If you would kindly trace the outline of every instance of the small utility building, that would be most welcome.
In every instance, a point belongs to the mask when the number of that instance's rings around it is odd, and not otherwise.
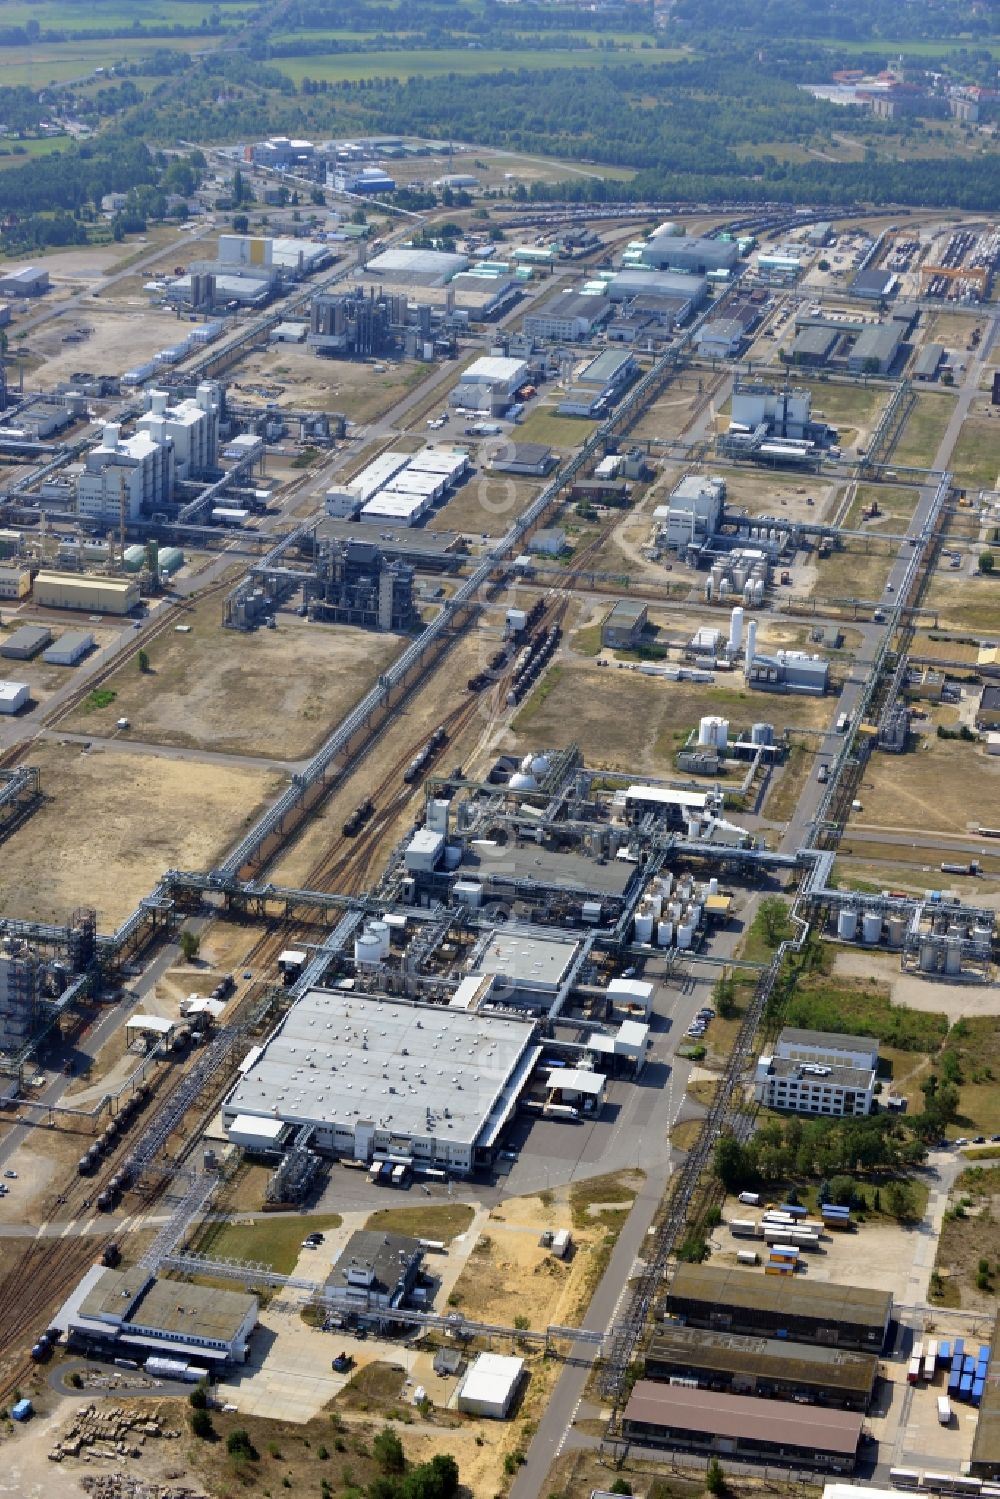
[[[457,1391],[457,1405],[459,1410],[476,1415],[498,1419],[506,1418],[516,1398],[524,1376],[524,1362],[522,1358],[482,1352],[467,1372]]]
[[[408,1236],[363,1230],[353,1234],[332,1269],[325,1287],[326,1294],[349,1310],[394,1309],[405,1305],[418,1281],[423,1255],[419,1240]]]
[[[648,619],[648,605],[638,600],[628,599],[621,599],[616,602],[603,621],[601,637],[602,646],[610,648],[621,647],[628,648],[633,647],[640,641]]]

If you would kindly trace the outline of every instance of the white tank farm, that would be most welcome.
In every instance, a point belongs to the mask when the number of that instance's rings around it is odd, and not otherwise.
[[[853,907],[844,907],[839,912],[837,922],[837,934],[840,939],[847,941],[852,941],[856,939],[858,921],[857,912]]]
[[[865,911],[862,918],[862,939],[864,943],[871,945],[880,942],[882,928],[882,920],[881,913],[874,911]]]

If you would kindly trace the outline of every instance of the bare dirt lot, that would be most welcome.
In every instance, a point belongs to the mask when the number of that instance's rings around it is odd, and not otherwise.
[[[435,511],[428,521],[428,530],[453,530],[478,535],[502,536],[539,493],[543,482],[509,475],[495,475],[479,472],[460,488],[447,504]]]
[[[145,307],[142,299],[133,312],[109,311],[97,301],[86,302],[28,336],[29,348],[44,360],[38,376],[45,385],[69,379],[78,371],[97,373],[126,370],[151,358],[153,354],[177,341],[185,332],[172,315]],[[62,337],[77,330],[92,329],[81,342],[64,343]]]
[[[790,521],[824,521],[832,508],[839,486],[822,480],[818,475],[801,476],[739,468],[718,470],[727,480],[727,511],[732,512],[746,511],[751,515],[774,515]]]
[[[31,760],[39,766],[47,803],[6,841],[0,873],[0,908],[13,917],[64,923],[76,905],[95,906],[102,929],[120,920],[155,883],[165,867],[204,869],[224,850],[282,785],[279,775],[202,765],[139,754],[119,755],[97,749],[83,753],[77,745],[34,745]]]
[[[287,612],[279,615],[278,628],[246,634],[222,628],[220,598],[211,596],[184,617],[191,633],[167,632],[149,646],[150,670],[143,674],[131,660],[105,684],[117,697],[103,708],[78,710],[68,725],[74,732],[110,736],[120,715],[131,719],[131,736],[139,741],[293,760],[308,754],[364,693],[403,647],[400,637],[343,626],[313,624]]]

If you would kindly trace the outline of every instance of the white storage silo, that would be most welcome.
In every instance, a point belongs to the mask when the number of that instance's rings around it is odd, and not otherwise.
[[[851,907],[844,907],[839,912],[837,922],[837,933],[839,938],[846,941],[854,941],[857,933],[857,911]]]
[[[934,943],[927,941],[921,944],[919,955],[919,967],[922,972],[932,973],[937,970],[938,958],[937,950]]]
[[[881,913],[877,911],[864,911],[862,919],[862,941],[869,945],[878,943],[881,937],[882,925]]]
[[[646,945],[652,941],[653,927],[653,916],[645,910],[641,910],[635,915],[634,926],[634,939],[637,944]]]
[[[367,924],[366,929],[367,934],[375,939],[379,945],[379,957],[383,958],[389,954],[391,943],[391,933],[388,924],[381,920],[373,920]]]
[[[751,743],[756,746],[768,746],[774,743],[774,726],[767,722],[757,722],[751,726]]]
[[[672,921],[668,920],[660,920],[657,925],[657,945],[660,947],[668,947],[673,943],[674,929],[674,925]]]
[[[743,645],[744,611],[742,607],[738,605],[732,609],[730,620],[729,645],[733,654],[737,654]]]
[[[765,585],[763,579],[758,578],[754,580],[753,589],[753,604],[757,606],[761,605],[764,599]]]
[[[379,938],[366,929],[354,939],[354,958],[356,966],[362,967],[371,966],[378,966],[381,960]]]
[[[711,896],[718,894],[719,884],[718,878],[714,876],[711,876],[708,882],[708,894]]]
[[[889,917],[888,924],[888,943],[890,947],[897,948],[903,945],[906,928],[906,921],[904,917],[898,914],[894,914]]]
[[[691,948],[693,941],[695,927],[689,924],[683,924],[676,929],[676,943],[678,948],[682,950],[686,950]]]
[[[757,624],[755,620],[751,620],[748,625],[745,655],[745,669],[748,675],[750,668],[756,654]]]
[[[959,974],[961,969],[961,949],[959,943],[949,943],[945,950],[944,973],[953,976]]]
[[[716,718],[710,714],[700,718],[698,734],[698,743],[700,747],[715,745],[715,728]]]

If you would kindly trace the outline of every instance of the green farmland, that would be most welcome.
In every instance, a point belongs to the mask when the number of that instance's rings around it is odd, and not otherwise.
[[[404,80],[410,77],[471,76],[510,70],[542,70],[562,68],[600,67],[619,62],[625,57],[636,55],[630,50],[598,50],[589,48],[573,51],[513,51],[497,49],[451,48],[451,49],[321,54],[292,58],[273,58],[270,64],[298,84],[304,77],[336,83],[378,77]],[[672,61],[683,54],[658,51],[654,55],[658,61]]]

